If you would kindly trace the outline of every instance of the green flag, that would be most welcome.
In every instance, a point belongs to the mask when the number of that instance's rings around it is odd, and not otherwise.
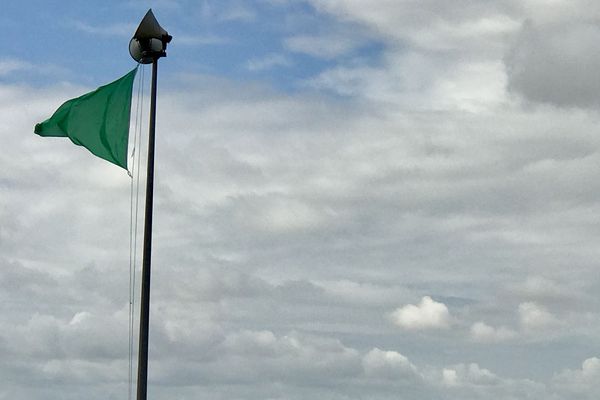
[[[82,146],[86,148],[95,155],[121,167],[127,169],[127,152],[132,92],[134,79],[137,71],[137,67],[132,71],[115,81],[74,99],[69,100],[60,106],[56,112],[48,119],[35,126],[35,133],[41,136],[52,137],[69,137],[74,144]]]

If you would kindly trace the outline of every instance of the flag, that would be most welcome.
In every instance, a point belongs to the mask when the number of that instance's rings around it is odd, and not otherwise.
[[[127,152],[132,93],[134,79],[137,71],[137,67],[126,75],[109,84],[100,87],[96,90],[65,102],[57,110],[51,117],[43,122],[36,124],[34,133],[46,137],[69,137],[74,144],[82,146],[86,148],[95,155],[121,167],[127,169]]]

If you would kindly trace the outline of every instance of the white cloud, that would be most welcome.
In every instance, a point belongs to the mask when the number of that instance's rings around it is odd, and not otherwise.
[[[326,281],[318,281],[314,282],[317,286],[322,287],[326,294],[334,299],[352,304],[357,304],[364,305],[368,304],[377,305],[387,305],[397,303],[399,297],[406,294],[408,290],[400,285],[387,285],[375,284],[364,282],[358,282],[345,279],[346,280]]]
[[[401,51],[386,50],[383,55],[379,64],[355,62],[337,65],[308,80],[307,84],[313,87],[330,90],[348,96],[364,98],[377,103],[387,103],[396,104],[404,109],[445,109],[478,112],[493,109],[506,102],[505,94],[506,74],[503,63],[498,60],[451,60],[444,55],[430,54],[410,47]]]
[[[449,386],[460,386],[479,385],[477,386],[493,385],[499,382],[499,378],[489,370],[482,368],[477,363],[472,363],[468,364],[460,364],[442,369],[442,384]]]
[[[594,383],[599,384],[600,372],[600,358],[596,357],[592,357],[583,361],[580,369],[576,370],[566,370],[560,373],[557,377],[558,381],[562,378],[566,378],[573,383],[588,383],[586,384]]]
[[[592,0],[552,0],[548,2],[544,0],[525,0],[519,1],[517,10],[524,15],[527,15],[539,22],[543,24],[559,24],[565,21],[580,22],[585,22],[600,17],[600,8],[598,3]]]
[[[261,196],[255,195],[244,196],[234,200],[233,205],[232,216],[236,223],[242,226],[251,227],[263,232],[284,233],[298,231],[311,231],[326,223],[331,217],[326,210],[320,210],[312,205],[296,199],[293,199],[288,196],[281,196],[274,194]]]
[[[566,369],[556,374],[552,379],[552,383],[556,390],[566,398],[590,399],[594,399],[600,389],[600,358],[596,357],[590,357],[582,362],[580,369]]]
[[[250,23],[255,21],[257,17],[257,13],[254,7],[248,6],[248,3],[236,0],[230,0],[232,1],[214,2],[204,1],[199,6],[199,15],[202,19],[202,23],[208,25],[216,21],[220,23],[228,23],[235,22]],[[190,8],[189,7],[185,9],[189,12]]]
[[[70,26],[77,30],[88,34],[95,35],[110,36],[127,37],[131,37],[135,32],[137,25],[133,23],[119,23],[104,25],[93,25],[83,21],[71,21]]]
[[[487,2],[483,4],[461,1],[459,8],[436,1],[410,1],[406,2],[380,1],[376,8],[365,2],[351,0],[345,1],[311,0],[318,10],[362,26],[388,43],[384,55],[382,67],[370,72],[362,66],[340,65],[325,71],[310,82],[318,87],[327,87],[345,95],[352,94],[373,97],[374,93],[412,107],[455,108],[471,111],[485,110],[506,103],[506,88],[530,101],[564,106],[597,107],[598,84],[594,77],[600,63],[600,59],[593,49],[599,34],[595,21],[599,15],[598,6],[589,0],[577,0],[573,2],[554,1],[550,4],[533,1],[514,2],[510,0]],[[410,91],[409,82],[417,85],[420,90]],[[403,92],[411,99],[411,104],[403,101]]]
[[[318,58],[331,59],[347,54],[363,44],[362,40],[348,35],[312,36],[303,35],[286,38],[283,45],[289,50],[293,52],[302,53]]]
[[[552,301],[563,302],[575,296],[574,291],[562,284],[552,279],[541,276],[528,276],[525,281],[518,282],[512,289],[512,291],[521,296],[533,299],[538,299],[546,301]]]
[[[251,379],[260,381],[281,380],[288,382],[301,382],[306,379],[320,381],[331,380],[355,376],[360,372],[360,357],[357,350],[344,346],[339,340],[293,332],[286,335],[278,336],[269,331],[246,331],[229,333],[218,346],[218,355],[210,364],[214,369],[211,375],[234,382],[239,379],[246,380]],[[231,369],[232,365],[236,365],[235,369]]]
[[[365,355],[362,360],[363,369],[366,375],[372,377],[380,379],[400,379],[407,376],[412,378],[417,372],[416,367],[403,355],[395,351],[383,351],[377,348],[374,348]]]
[[[596,357],[592,357],[585,360],[582,364],[581,372],[582,376],[586,379],[592,379],[596,382],[596,377],[600,376],[600,359]]]
[[[247,61],[247,66],[248,70],[253,71],[263,71],[278,67],[288,67],[292,65],[291,59],[281,54],[270,54],[262,58],[253,58]]]
[[[443,329],[449,328],[451,319],[449,311],[445,304],[432,300],[430,296],[425,296],[418,305],[411,304],[400,307],[390,314],[392,322],[403,329],[412,330]]]
[[[21,60],[15,59],[0,59],[0,77],[8,75],[16,71],[29,70],[33,68],[33,64]]]
[[[484,7],[465,0],[460,2],[460,10],[457,6],[437,1],[426,1],[410,0],[402,4],[389,0],[381,0],[376,8],[359,0],[336,1],[332,0],[312,0],[318,9],[334,14],[342,18],[360,22],[366,24],[379,33],[398,39],[407,37],[416,40],[428,38],[439,33],[438,39],[429,42],[437,47],[442,42],[449,39],[454,39],[458,36],[464,39],[467,35],[479,40],[487,35],[494,36],[515,28],[508,12],[510,10],[500,1],[487,3]],[[422,23],[430,21],[429,34]],[[444,38],[440,33],[446,34]]]
[[[238,1],[231,3],[218,13],[218,20],[225,22],[252,22],[256,20],[257,16],[255,10],[247,6],[244,2]]]
[[[470,333],[471,337],[474,341],[481,342],[501,342],[509,340],[515,338],[518,334],[513,330],[503,326],[497,327],[490,326],[485,323],[480,321],[473,324],[470,329]]]
[[[476,363],[461,363],[441,369],[443,370],[438,375],[440,380],[439,383],[442,388],[441,392],[446,396],[453,399],[463,398],[483,400],[491,398],[504,400],[521,399],[534,399],[539,400],[550,399],[557,400],[561,398],[548,391],[545,384],[526,379],[513,379],[500,376]]]
[[[556,324],[558,321],[546,308],[533,302],[524,302],[519,305],[518,310],[521,325],[525,330],[532,331],[543,329]]]
[[[214,35],[203,35],[179,34],[177,37],[177,45],[192,46],[210,46],[223,45],[231,43],[231,40],[225,37]]]
[[[452,386],[456,386],[459,384],[457,371],[455,369],[449,368],[444,368],[442,371],[442,381],[443,385],[449,386],[454,387]]]

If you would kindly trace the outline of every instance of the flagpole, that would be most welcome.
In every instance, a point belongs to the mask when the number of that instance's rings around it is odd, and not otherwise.
[[[137,400],[146,400],[147,394],[148,356],[150,300],[151,266],[152,229],[153,213],[154,162],[155,136],[156,110],[157,84],[158,58],[154,58],[152,64],[151,102],[150,111],[147,167],[146,190],[144,235],[143,246],[142,277],[140,321],[138,361]]]
[[[147,400],[148,362],[149,332],[150,302],[151,271],[152,226],[153,216],[154,164],[156,111],[157,87],[158,59],[166,56],[166,48],[172,37],[160,25],[150,9],[144,17],[130,42],[129,49],[131,55],[139,64],[152,64],[151,100],[150,111],[147,168],[145,206],[145,216],[143,246],[142,275],[139,339],[137,387],[136,400]]]

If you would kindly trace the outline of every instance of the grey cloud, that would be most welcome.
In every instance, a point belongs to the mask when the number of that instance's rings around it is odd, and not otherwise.
[[[522,95],[529,101],[569,107],[595,107],[598,103],[599,85],[595,76],[600,66],[600,58],[594,50],[600,37],[600,28],[592,21],[578,21],[568,20],[545,24],[539,24],[532,20],[525,22],[506,58],[509,90]]]
[[[598,345],[597,244],[598,185],[595,173],[599,164],[595,115],[581,111],[543,107],[524,109],[505,94],[503,56],[519,17],[503,2],[457,6],[432,2],[412,2],[409,12],[392,1],[377,7],[359,1],[319,4],[341,20],[362,21],[388,38],[381,63],[339,65],[315,78],[314,88],[329,87],[352,97],[329,97],[318,91],[282,94],[256,83],[243,84],[209,76],[186,76],[161,88],[156,189],[151,381],[157,398],[394,399],[401,393],[408,399],[567,399],[577,391],[565,381],[584,374],[581,361],[590,358]],[[82,397],[81,381],[86,384],[86,398],[116,397],[126,390],[128,180],[124,173],[61,140],[37,138],[30,133],[33,124],[80,88],[52,87],[33,93],[31,88],[0,85],[1,120],[0,133],[7,150],[0,153],[0,273],[1,295],[0,373],[10,381],[0,396],[28,399]],[[393,309],[428,295],[446,304],[456,323],[444,332],[401,332],[384,317]],[[519,304],[530,302],[566,322],[554,331],[497,340],[502,326],[517,331]],[[490,340],[483,344],[471,341],[469,327],[484,320]],[[581,396],[593,395],[595,387],[585,385]],[[30,376],[34,383],[29,389],[21,376]],[[448,50],[466,46],[451,57]]]

